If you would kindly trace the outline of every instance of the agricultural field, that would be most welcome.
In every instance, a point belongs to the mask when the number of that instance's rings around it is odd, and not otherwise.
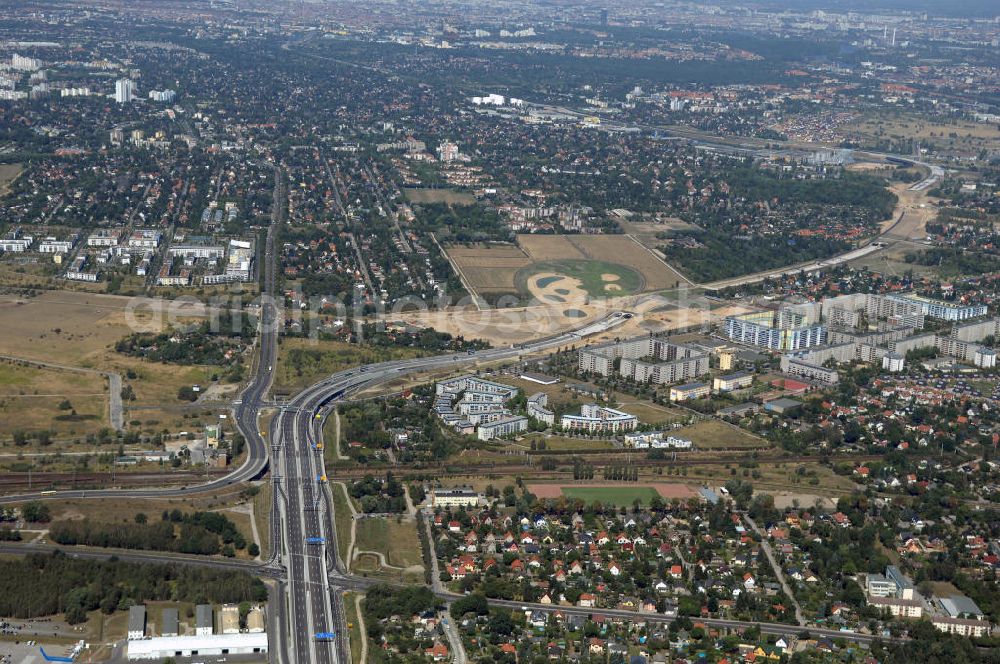
[[[682,282],[681,276],[650,251],[626,235],[518,235],[516,245],[449,245],[447,251],[453,263],[468,284],[478,295],[488,298],[506,294],[515,294],[522,298],[532,297],[545,304],[580,303],[592,297],[624,296],[647,291],[674,288]]]
[[[475,197],[469,193],[447,188],[414,188],[404,188],[404,194],[407,200],[414,203],[445,203],[451,205],[473,205],[476,201]]]

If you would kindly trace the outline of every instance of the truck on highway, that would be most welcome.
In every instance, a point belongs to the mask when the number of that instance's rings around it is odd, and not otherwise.
[[[325,544],[325,538],[321,537],[306,537],[305,542],[310,545],[320,545]]]
[[[327,642],[334,641],[336,637],[335,632],[319,632],[315,634],[316,640],[322,642]]]

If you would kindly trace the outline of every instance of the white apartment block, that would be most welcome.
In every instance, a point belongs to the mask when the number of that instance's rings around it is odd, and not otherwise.
[[[479,425],[477,429],[477,436],[480,440],[487,441],[492,439],[522,432],[528,430],[528,419],[523,416],[515,416],[511,415],[497,420],[493,422]]]
[[[58,240],[54,237],[47,237],[40,242],[38,248],[39,252],[45,254],[67,254],[72,250],[76,243],[75,235],[73,238],[65,240]]]
[[[981,621],[977,620],[945,617],[933,617],[931,621],[935,628],[943,632],[966,637],[980,637],[987,636],[991,633],[992,627],[991,623],[985,620]]]
[[[216,245],[181,244],[171,246],[168,253],[173,257],[179,257],[191,259],[203,259],[214,260],[222,259],[225,254],[225,247]]]
[[[119,245],[122,231],[117,229],[101,229],[90,234],[87,238],[86,243],[88,247],[110,247]]]
[[[162,237],[162,233],[158,231],[150,229],[137,229],[129,237],[127,244],[130,248],[137,249],[156,249],[160,244]]]
[[[665,384],[687,380],[707,372],[709,368],[709,355],[700,350],[654,337],[642,337],[618,342],[613,342],[584,348],[579,351],[578,365],[581,372],[611,376],[615,360],[620,359],[619,374],[637,382],[651,381],[657,384]]]
[[[662,431],[655,431],[651,432],[638,432],[625,434],[624,439],[624,446],[639,449],[691,449],[693,445],[692,441],[675,437],[668,434]]]
[[[480,378],[470,374],[438,382],[436,386],[436,394],[440,395],[448,393],[455,394],[469,391],[477,393],[502,395],[504,402],[517,394],[517,389],[511,386]]]
[[[892,597],[881,597],[875,596],[868,599],[868,604],[881,610],[888,610],[893,617],[912,618],[920,618],[923,614],[923,602],[918,599],[904,599]]]
[[[555,413],[547,408],[547,394],[539,392],[532,395],[527,400],[527,411],[528,415],[544,423],[549,426],[553,426],[555,422]]]
[[[638,417],[622,411],[593,404],[586,404],[582,406],[580,415],[563,415],[561,419],[561,426],[564,430],[575,431],[586,431],[590,433],[614,433],[634,430],[638,424]]]

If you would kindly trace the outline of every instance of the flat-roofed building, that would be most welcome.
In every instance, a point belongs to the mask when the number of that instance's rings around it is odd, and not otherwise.
[[[839,381],[839,374],[836,369],[829,368],[804,360],[788,355],[783,355],[780,361],[781,372],[794,376],[830,385],[836,385]]]
[[[559,383],[560,379],[556,377],[553,377],[538,373],[532,372],[524,372],[519,375],[521,379],[544,385],[551,385]]]
[[[825,324],[807,323],[806,315],[787,309],[776,311],[768,311],[727,317],[724,322],[723,330],[726,337],[735,342],[778,350],[798,350],[826,344],[827,330]]]
[[[641,337],[632,339],[586,347],[579,351],[578,366],[581,372],[609,376],[613,374],[615,361],[619,361],[618,373],[624,377],[637,382],[652,382],[658,384],[665,384],[689,379],[705,373],[709,370],[709,355],[703,350],[692,346],[674,343],[658,337]]]
[[[528,421],[527,417],[521,416],[506,416],[489,423],[480,424],[477,429],[477,435],[480,440],[491,440],[497,438],[522,432],[528,430]]]
[[[160,636],[179,636],[179,613],[177,608],[164,608],[161,612],[160,630]]]
[[[436,488],[431,490],[431,499],[433,507],[471,507],[478,506],[481,501],[481,497],[479,493],[469,488]]]
[[[649,432],[637,432],[625,434],[624,439],[624,446],[639,449],[691,449],[693,445],[692,441],[675,437],[668,434],[662,431],[653,431]]]
[[[529,416],[549,426],[553,426],[555,422],[555,415],[553,411],[547,408],[548,397],[545,393],[539,392],[528,397],[527,402],[527,412]]]
[[[561,419],[561,426],[564,430],[575,431],[582,430],[592,433],[614,433],[634,430],[638,424],[638,418],[626,412],[593,404],[586,404],[582,406],[580,415],[563,415]]]
[[[738,373],[715,377],[713,381],[713,389],[717,392],[728,392],[751,387],[753,383],[753,374],[744,372],[736,372]]]
[[[268,653],[268,636],[266,632],[254,633],[160,637],[132,641],[128,643],[127,656],[128,660],[163,660],[169,658],[211,657],[227,655],[246,655]]]
[[[911,293],[904,295],[886,295],[886,299],[898,302],[914,303],[919,305],[924,315],[932,318],[949,321],[961,321],[986,315],[988,311],[987,305],[970,305],[935,299]]]
[[[200,636],[210,635],[214,634],[214,620],[213,609],[211,605],[203,604],[196,606],[196,628],[195,635]]]
[[[677,386],[671,387],[669,397],[670,401],[683,401],[701,398],[709,395],[711,391],[708,384],[699,382],[695,382]]]
[[[895,583],[891,580],[886,578],[883,574],[866,574],[866,582],[865,586],[866,592],[870,597],[881,598],[893,597],[895,595],[896,587]]]
[[[982,611],[972,599],[963,595],[954,595],[939,600],[941,607],[949,617],[955,618],[964,617],[977,619],[981,619],[984,615]]]
[[[143,605],[134,605],[129,608],[127,639],[130,640],[141,639],[145,636],[146,620],[146,607]]]

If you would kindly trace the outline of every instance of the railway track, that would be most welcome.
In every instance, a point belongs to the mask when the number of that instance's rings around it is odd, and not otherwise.
[[[114,472],[69,473],[61,472],[41,472],[0,474],[0,494],[28,488],[41,491],[67,489],[106,489],[119,487],[154,486],[169,486],[199,484],[205,481],[206,475],[210,478],[222,477],[230,470],[221,468],[204,471],[177,471],[166,473],[154,473],[138,472],[134,473]]]

